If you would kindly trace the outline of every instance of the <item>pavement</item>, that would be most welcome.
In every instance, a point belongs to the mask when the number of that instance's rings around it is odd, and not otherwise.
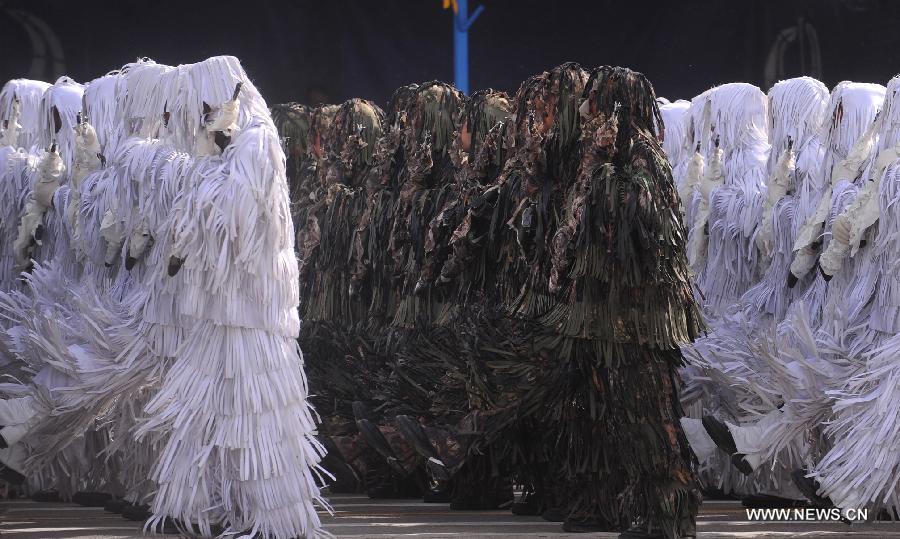
[[[330,500],[335,514],[321,513],[326,529],[337,537],[382,539],[395,538],[431,539],[457,537],[484,539],[517,538],[616,538],[615,533],[577,534],[563,534],[560,524],[547,522],[537,517],[517,517],[506,511],[450,511],[447,504],[425,504],[418,500],[372,500],[363,495],[333,495]],[[63,503],[40,503],[27,500],[4,501],[0,502],[0,534],[5,538],[28,539],[127,539],[143,537],[140,523],[131,522],[98,508],[89,508]],[[900,523],[886,522],[864,523],[849,525],[837,522],[748,522],[746,511],[737,501],[707,500],[703,505],[698,520],[699,538],[828,538],[900,539]]]

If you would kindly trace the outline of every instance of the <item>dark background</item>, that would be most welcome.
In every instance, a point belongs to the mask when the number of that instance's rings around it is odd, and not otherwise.
[[[438,0],[214,1],[100,1],[0,0],[0,80],[16,77],[40,78],[51,82],[64,73],[84,83],[142,55],[169,64],[195,62],[214,54],[237,55],[269,103],[299,101],[313,104],[362,96],[383,104],[395,88],[408,82],[453,78],[452,14]],[[744,81],[767,88],[777,79],[809,73],[832,86],[841,80],[885,83],[900,70],[900,2],[885,0],[629,1],[471,0],[470,11],[480,3],[487,7],[470,32],[470,77],[472,90],[489,87],[513,92],[524,78],[570,59],[588,67],[606,64],[624,65],[646,73],[662,96],[687,99],[718,83]],[[802,28],[805,39],[790,41],[766,63],[778,38]],[[26,32],[22,17],[31,22],[33,36]]]

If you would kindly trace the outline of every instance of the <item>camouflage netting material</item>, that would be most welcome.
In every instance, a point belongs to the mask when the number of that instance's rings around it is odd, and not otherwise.
[[[643,75],[621,68],[602,67],[594,71],[587,82],[580,111],[580,133],[577,168],[561,168],[567,173],[551,177],[530,176],[525,180],[533,192],[554,195],[526,199],[538,209],[537,218],[522,215],[508,221],[517,231],[516,243],[524,254],[545,251],[532,259],[530,279],[510,306],[512,315],[535,317],[541,328],[534,340],[535,355],[494,365],[500,370],[516,374],[516,402],[509,412],[509,425],[533,417],[549,467],[564,477],[568,519],[610,529],[637,525],[675,537],[694,534],[700,493],[692,471],[692,455],[680,426],[677,369],[684,361],[677,345],[693,339],[700,330],[700,318],[691,293],[684,250],[684,233],[670,167],[657,140],[654,126],[658,111],[652,87]],[[500,428],[485,439],[504,446],[514,439]],[[544,219],[559,214],[559,223]]]
[[[551,347],[554,335],[538,325],[539,317],[554,305],[547,291],[550,261],[547,246],[555,228],[567,179],[574,176],[578,135],[577,106],[588,74],[576,64],[570,62],[523,82],[514,100],[514,110],[501,139],[496,132],[485,138],[486,150],[502,156],[500,172],[472,193],[464,219],[451,236],[451,255],[442,268],[439,280],[457,289],[457,301],[464,313],[458,314],[455,330],[467,335],[465,377],[472,409],[484,411],[476,435],[482,438],[471,452],[489,454],[499,476],[514,472],[520,482],[537,491],[546,509],[560,504],[551,498],[560,473],[552,464],[542,433],[548,429],[538,424],[536,415],[518,413],[519,396],[534,382],[522,377],[529,371],[530,359],[539,355],[541,346]]]
[[[295,178],[288,177],[291,184],[291,196],[293,219],[297,232],[296,245],[300,260],[301,282],[301,315],[306,301],[309,297],[309,284],[308,273],[314,265],[314,261],[321,237],[315,212],[317,201],[322,198],[324,181],[320,178],[320,174],[324,174],[325,168],[322,164],[325,156],[323,140],[339,107],[335,105],[324,105],[310,110],[305,138],[303,145],[305,151],[303,159],[299,162]],[[282,137],[289,136],[289,132],[280,131]],[[291,127],[287,123],[284,128]]]
[[[365,209],[366,201],[365,185],[373,164],[373,153],[376,142],[382,135],[383,113],[375,104],[359,99],[352,99],[335,108],[323,107],[313,112],[308,147],[312,153],[304,176],[313,194],[304,208],[305,220],[298,233],[303,284],[301,307],[303,324],[300,343],[308,350],[306,362],[310,375],[311,392],[319,413],[326,416],[335,413],[351,418],[350,403],[364,396],[378,381],[365,376],[371,357],[361,326],[368,322],[367,306],[350,297],[350,253],[354,230],[349,224],[357,222]]]
[[[360,400],[409,475],[417,460],[392,425],[398,413],[418,419],[453,477],[457,499],[469,497],[473,507],[488,505],[486,493],[508,493],[510,475],[536,494],[540,509],[560,510],[571,522],[618,530],[635,524],[674,537],[694,534],[699,494],[692,470],[692,457],[680,425],[677,368],[684,362],[678,345],[693,339],[701,328],[688,277],[684,233],[671,171],[656,137],[659,114],[652,86],[641,73],[606,66],[589,73],[571,62],[526,80],[513,99],[489,89],[467,99],[449,85],[435,82],[399,88],[384,114],[362,99],[309,112],[305,156],[298,178],[300,228],[297,241],[303,272],[303,336],[314,399],[339,452],[364,476],[384,466],[359,447],[351,402]]]
[[[367,203],[363,214],[357,222],[351,254],[352,273],[351,280],[351,294],[369,307],[369,318],[376,331],[386,326],[388,317],[392,315],[397,296],[392,290],[394,284],[391,273],[387,270],[390,266],[388,248],[395,207],[397,202],[398,180],[400,173],[406,166],[406,157],[401,140],[409,122],[409,111],[418,90],[418,85],[414,84],[397,89],[391,99],[386,114],[384,134],[376,143],[373,157],[374,163],[366,184]]]
[[[464,97],[453,86],[437,82],[429,82],[420,86],[410,107],[406,129],[401,135],[404,158],[404,165],[397,178],[398,193],[392,221],[392,228],[387,246],[392,260],[391,273],[398,283],[397,290],[399,296],[391,325],[400,328],[423,328],[431,325],[441,310],[441,298],[427,290],[415,295],[415,288],[425,257],[428,227],[438,210],[448,203],[453,192],[455,165],[451,152],[457,122],[462,111]]]
[[[292,202],[308,197],[308,192],[303,192],[302,187],[299,183],[299,174],[307,155],[307,140],[310,124],[310,119],[313,109],[305,105],[291,102],[284,104],[277,104],[271,107],[273,121],[282,139],[286,156],[286,170]]]

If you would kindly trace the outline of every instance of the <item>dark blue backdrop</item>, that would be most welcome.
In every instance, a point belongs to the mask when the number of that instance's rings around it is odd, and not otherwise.
[[[0,0],[0,79],[32,75],[51,80],[59,69],[84,82],[141,55],[166,63],[192,62],[214,54],[236,54],[269,101],[336,101],[359,95],[383,103],[395,88],[407,82],[435,79],[452,80],[452,38],[450,13],[441,9],[441,0],[325,1],[98,1]],[[885,83],[900,67],[899,3],[885,0],[679,1],[657,2],[483,0],[486,10],[470,32],[471,88],[494,87],[512,92],[525,77],[570,59],[589,67],[607,63],[627,66],[646,72],[662,96],[688,98],[719,82],[746,81],[765,87],[773,76],[817,75],[830,85],[844,79]],[[766,61],[779,35],[803,27],[805,46],[788,40],[775,70],[766,75]],[[34,30],[30,38],[21,21],[25,13]],[[34,62],[36,55],[48,57],[49,62]]]

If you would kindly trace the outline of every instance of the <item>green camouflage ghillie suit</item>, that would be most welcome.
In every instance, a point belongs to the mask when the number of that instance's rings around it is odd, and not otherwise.
[[[354,224],[348,261],[349,297],[353,309],[360,309],[367,315],[357,323],[353,342],[345,345],[345,350],[353,349],[358,370],[348,370],[345,375],[359,377],[359,369],[365,369],[367,386],[358,388],[352,413],[361,435],[359,441],[379,454],[379,458],[370,460],[365,489],[373,497],[420,495],[425,481],[421,460],[390,422],[383,421],[385,402],[390,400],[386,391],[392,373],[388,329],[399,295],[390,269],[392,260],[387,249],[392,228],[394,210],[399,199],[398,178],[405,167],[406,155],[402,141],[419,85],[410,85],[397,89],[388,107],[382,136],[376,140],[372,150],[372,162],[362,193],[364,201],[358,218],[341,223],[344,227]],[[344,415],[347,402],[342,402],[338,408]]]
[[[414,296],[417,271],[424,259],[424,246],[427,227],[437,208],[443,205],[451,193],[455,168],[449,155],[462,97],[452,86],[439,83],[429,83],[400,89],[396,92],[388,113],[388,126],[376,152],[378,162],[370,178],[368,207],[357,229],[354,245],[355,280],[354,287],[360,300],[369,303],[372,325],[370,333],[381,356],[393,362],[397,351],[405,347],[417,328],[429,326],[440,304]],[[407,392],[395,389],[383,395],[373,411],[380,415],[390,411],[409,412],[429,407],[428,399],[404,402]]]
[[[393,369],[383,408],[389,420],[399,412],[429,417],[435,396],[441,391],[440,384],[447,370],[447,359],[458,354],[458,339],[452,334],[435,335],[435,324],[443,309],[445,295],[440,291],[417,288],[418,277],[424,265],[429,242],[427,237],[430,224],[440,210],[455,199],[454,181],[459,162],[454,158],[455,134],[465,97],[451,86],[437,81],[420,85],[407,110],[408,120],[401,137],[404,166],[398,170],[396,198],[387,245],[391,264],[387,267],[398,299],[386,336]]]
[[[513,507],[517,513],[538,513],[560,508],[565,503],[565,485],[560,483],[561,464],[550,456],[541,435],[547,428],[532,410],[519,411],[519,395],[534,383],[522,377],[536,357],[550,362],[555,352],[555,336],[537,323],[554,305],[549,289],[550,260],[548,247],[557,226],[566,187],[575,177],[577,164],[578,123],[577,108],[588,74],[576,64],[568,63],[526,80],[517,93],[505,143],[505,161],[498,178],[470,200],[467,216],[451,237],[452,254],[441,269],[441,281],[457,281],[460,303],[466,307],[467,315],[459,318],[458,330],[469,335],[467,383],[471,400],[481,400],[472,408],[486,410],[478,422],[472,454],[488,453],[492,464],[506,468],[494,470],[498,477],[514,471],[518,481],[526,486],[527,502]]]
[[[301,320],[304,320],[311,293],[312,280],[309,274],[314,267],[321,239],[318,211],[322,210],[321,205],[317,203],[324,195],[324,178],[325,168],[322,164],[326,155],[323,140],[339,107],[338,105],[323,105],[312,110],[309,117],[305,146],[305,156],[298,166],[297,177],[291,190],[292,216],[297,233],[295,245],[298,253],[301,278],[300,303]]]
[[[455,175],[450,194],[429,224],[425,241],[425,258],[415,286],[416,295],[433,294],[444,304],[432,325],[419,333],[416,345],[398,352],[397,379],[411,381],[396,386],[408,400],[412,394],[421,402],[416,419],[403,416],[397,418],[398,426],[430,464],[443,464],[443,474],[451,477],[451,509],[492,509],[510,501],[512,497],[508,474],[499,474],[488,457],[482,456],[467,458],[468,445],[476,432],[480,416],[484,411],[484,392],[477,384],[471,385],[470,380],[479,381],[481,377],[475,376],[482,356],[470,340],[472,333],[463,329],[468,325],[470,291],[455,289],[456,281],[439,282],[439,273],[450,252],[452,234],[467,218],[473,198],[494,181],[502,166],[505,154],[503,136],[506,121],[510,113],[510,100],[505,93],[486,90],[472,95],[465,104],[454,139],[451,156],[455,164]]]
[[[417,83],[399,88],[394,92],[387,109],[383,136],[376,142],[373,159],[374,163],[366,185],[366,208],[356,225],[351,254],[352,275],[351,280],[351,295],[364,305],[368,305],[370,326],[373,343],[379,343],[392,315],[397,296],[392,290],[394,284],[389,269],[390,259],[387,248],[391,231],[393,214],[397,200],[399,171],[405,167],[405,155],[401,141],[408,122],[408,112],[418,89]]]
[[[356,349],[357,328],[366,318],[366,307],[351,301],[349,288],[350,274],[349,258],[353,229],[349,224],[358,220],[365,207],[366,199],[364,187],[373,162],[373,150],[382,133],[383,113],[376,105],[354,98],[337,107],[323,107],[313,112],[307,145],[309,158],[301,173],[309,193],[300,208],[303,218],[298,229],[298,244],[301,254],[301,277],[304,284],[301,307],[303,324],[301,345],[306,351],[306,367],[309,374],[311,399],[324,419],[321,432],[332,452],[329,463],[337,476],[341,488],[351,488],[350,484],[361,481],[370,470],[371,455],[355,448],[356,427],[353,422],[352,402],[378,383],[366,374],[365,354]],[[335,463],[338,454],[347,456],[347,463]],[[352,479],[347,479],[345,472],[351,472]]]
[[[484,187],[492,184],[502,168],[506,153],[504,143],[505,127],[511,111],[510,100],[506,93],[488,89],[474,93],[466,103],[455,138],[451,156],[456,163],[455,177],[451,195],[445,205],[440,208],[428,229],[425,244],[425,261],[419,274],[416,290],[421,290],[434,284],[443,284],[447,279],[439,279],[441,269],[448,258],[452,247],[452,233],[466,221],[463,232],[468,232],[471,223],[472,203],[482,192]],[[454,316],[451,312],[441,316]]]
[[[283,104],[276,104],[271,107],[271,112],[274,123],[282,140],[286,156],[286,173],[289,186],[292,205],[297,201],[308,197],[308,192],[303,192],[304,187],[299,182],[299,174],[307,155],[307,140],[310,124],[310,117],[313,112],[312,108],[302,104],[292,102]]]
[[[317,410],[323,415],[338,414],[344,417],[352,417],[351,402],[363,397],[376,381],[365,375],[365,355],[359,353],[354,343],[359,327],[368,317],[366,306],[350,298],[350,252],[354,227],[365,209],[366,199],[365,185],[372,167],[375,142],[381,137],[384,114],[378,106],[360,99],[351,99],[341,105],[321,139],[323,157],[319,161],[317,174],[320,181],[320,193],[310,210],[306,228],[301,234],[312,235],[315,228],[319,237],[313,267],[304,267],[303,278],[311,282],[308,296],[303,304],[303,345],[314,352],[314,358],[307,358],[307,367]]]
[[[392,321],[393,327],[411,329],[431,326],[441,311],[442,298],[428,289],[416,294],[416,284],[425,260],[428,226],[439,210],[447,204],[454,193],[453,186],[457,167],[452,155],[454,135],[465,97],[450,85],[438,82],[430,82],[420,86],[408,112],[409,119],[401,141],[404,154],[404,167],[400,169],[397,181],[398,196],[394,211],[388,249],[393,263],[390,267],[399,297]]]
[[[552,262],[549,274],[549,292],[560,301],[540,321],[555,337],[554,355],[532,363],[525,378],[534,382],[519,395],[519,414],[533,414],[547,430],[543,435],[548,454],[561,463],[567,494],[566,528],[574,532],[635,527],[631,533],[675,537],[695,536],[695,518],[700,502],[699,488],[692,471],[693,458],[680,424],[677,369],[684,363],[679,345],[692,340],[701,329],[699,313],[690,288],[685,251],[685,236],[671,170],[655,134],[661,119],[652,86],[643,75],[623,68],[602,67],[592,72],[581,108],[580,161],[575,179],[567,185],[560,222],[549,244]]]
[[[427,336],[441,307],[440,296],[414,295],[416,280],[424,259],[426,230],[437,210],[448,202],[456,168],[450,152],[463,96],[451,86],[436,81],[412,88],[406,87],[395,94],[388,132],[379,148],[379,176],[373,176],[368,211],[357,232],[357,259],[371,288],[360,286],[357,290],[361,300],[371,296],[372,320],[380,323],[370,333],[376,337],[375,348],[391,372],[374,407],[361,413],[376,423],[393,448],[367,438],[390,462],[412,448],[401,439],[391,438],[397,433],[393,419],[397,412],[419,414],[430,409],[434,391],[419,391],[421,385],[433,387],[443,372],[433,375],[427,368],[443,355],[455,353],[452,338],[433,343]]]

